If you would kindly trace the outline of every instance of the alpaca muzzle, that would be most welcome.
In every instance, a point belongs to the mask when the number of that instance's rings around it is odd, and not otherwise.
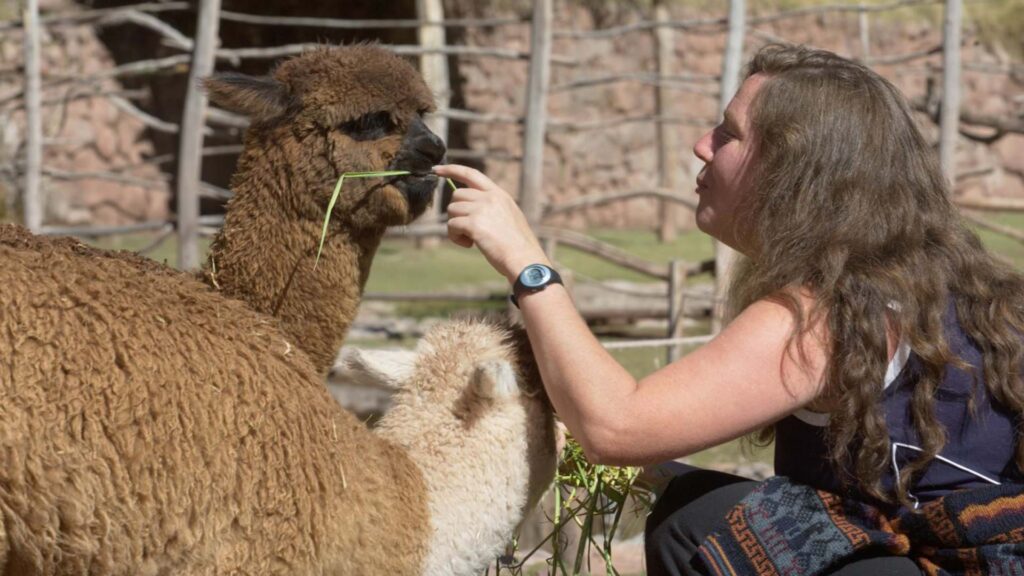
[[[410,171],[411,175],[398,179],[394,184],[403,193],[409,206],[410,220],[416,218],[426,210],[430,203],[438,183],[438,177],[432,173],[431,168],[436,165],[442,163],[446,152],[446,147],[443,141],[435,134],[417,117],[412,122],[404,138],[399,152],[388,169]]]

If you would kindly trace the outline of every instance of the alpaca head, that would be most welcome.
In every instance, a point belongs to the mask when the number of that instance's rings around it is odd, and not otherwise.
[[[482,466],[495,466],[495,474],[501,474],[500,468],[511,466],[524,476],[526,506],[533,506],[552,481],[556,464],[559,432],[555,428],[552,410],[546,395],[524,331],[509,329],[480,321],[452,321],[438,325],[426,334],[414,351],[344,349],[338,368],[342,378],[365,385],[385,386],[396,390],[392,407],[379,422],[378,431],[401,444],[423,447],[429,452],[458,460],[478,459]],[[468,450],[474,453],[458,455],[457,450]]]
[[[378,228],[408,223],[427,209],[438,180],[429,169],[442,161],[446,150],[443,142],[425,126],[422,115],[433,110],[433,97],[414,67],[389,51],[371,44],[316,49],[281,63],[269,76],[255,77],[234,73],[218,74],[204,80],[211,101],[220,107],[248,116],[251,122],[237,179],[257,165],[263,170],[258,177],[261,188],[277,195],[278,205],[303,217],[322,218],[337,179],[342,173],[393,170],[412,171],[410,176],[346,180],[332,215],[332,221],[352,229]]]

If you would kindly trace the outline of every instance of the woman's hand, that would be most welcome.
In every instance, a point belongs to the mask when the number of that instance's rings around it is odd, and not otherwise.
[[[434,166],[433,172],[439,176],[450,178],[468,187],[455,189],[448,207],[448,236],[454,243],[467,248],[476,245],[487,260],[497,271],[513,282],[524,267],[534,263],[549,264],[548,260],[522,212],[510,195],[478,170],[459,165]]]

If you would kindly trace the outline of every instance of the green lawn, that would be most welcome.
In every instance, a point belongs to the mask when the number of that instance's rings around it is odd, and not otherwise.
[[[985,246],[993,252],[1009,259],[1018,268],[1024,268],[1024,244],[1007,236],[986,230],[981,230],[975,227]],[[993,222],[1024,231],[1024,214],[1016,213],[991,213],[987,215]]]
[[[477,251],[460,248],[446,242],[437,248],[417,251],[410,240],[388,239],[381,245],[368,281],[367,291],[391,293],[440,291],[475,286],[503,293],[507,290],[505,280],[491,269]],[[650,261],[666,263],[675,257],[694,262],[713,257],[713,245],[706,236],[697,231],[682,232],[674,243],[660,244],[652,232],[641,230],[591,230],[590,235]],[[559,247],[555,259],[561,267],[572,269],[580,281],[620,279],[642,282],[647,278],[568,247]],[[664,350],[660,348],[614,350],[612,355],[638,379],[665,365]],[[771,448],[746,452],[738,441],[693,456],[690,460],[699,465],[755,460],[771,461]],[[978,230],[986,247],[1024,268],[1024,244],[993,232]],[[396,313],[401,315],[446,317],[468,306],[456,303],[399,304]],[[132,235],[97,241],[104,248],[135,250],[148,244],[152,237],[145,235]],[[149,255],[155,260],[176,263],[176,249],[173,239]],[[1024,214],[994,214],[994,220],[1001,224],[1024,230]],[[364,346],[412,346],[414,342],[369,341],[351,343]],[[470,309],[500,311],[506,306],[503,302],[468,305]],[[697,326],[689,331],[693,334],[707,333],[707,326]],[[203,251],[208,247],[208,240],[201,243]],[[710,280],[697,278],[697,282]]]
[[[403,240],[386,240],[374,262],[367,289],[376,292],[392,292],[438,290],[477,285],[494,284],[503,288],[505,280],[490,268],[477,251],[460,248],[448,243],[431,250],[415,252],[411,242]],[[666,263],[675,258],[696,262],[713,257],[713,245],[709,238],[698,231],[688,231],[681,234],[674,243],[660,244],[653,233],[641,230],[592,230],[588,233],[605,242],[653,262]],[[555,257],[560,266],[571,269],[582,279],[608,280],[617,279],[642,282],[650,279],[644,276],[571,248],[559,246]],[[990,250],[1007,258],[1017,266],[1024,268],[1024,244],[994,232],[976,229],[983,242]],[[991,215],[995,222],[1024,231],[1024,214],[997,214]]]
[[[367,287],[367,291],[388,293],[453,289],[468,286],[494,286],[497,291],[504,288],[504,279],[490,268],[476,250],[460,248],[446,242],[434,249],[416,251],[411,240],[389,239],[384,241],[375,259]],[[595,238],[653,262],[667,263],[674,258],[695,262],[713,257],[713,245],[709,238],[698,231],[685,231],[672,243],[660,244],[652,232],[641,230],[597,230],[588,231]],[[642,282],[648,278],[573,249],[560,246],[556,255],[559,264],[576,272],[580,278],[602,280],[618,279]],[[1024,267],[1024,244],[994,232],[977,230],[984,244],[994,252],[1007,258],[1018,266]],[[152,237],[143,233],[95,240],[94,244],[111,249],[136,250],[148,244]],[[172,265],[177,261],[175,244],[172,238],[148,256]],[[991,214],[995,222],[1024,231],[1024,214]],[[201,250],[205,252],[210,240],[200,239]]]
[[[475,249],[464,249],[447,242],[434,249],[415,252],[411,240],[388,239],[383,243],[374,261],[366,290],[374,292],[395,292],[439,290],[492,283],[504,287],[505,280],[491,268]],[[652,232],[632,230],[593,230],[589,233],[598,239],[651,261],[668,264],[674,257],[694,262],[709,258],[713,255],[713,247],[709,238],[698,231],[683,232],[674,243],[660,244]],[[571,269],[581,277],[602,280],[619,279],[644,282],[648,277],[627,270],[571,248],[559,246],[555,258],[561,266]]]
[[[85,241],[99,247],[111,250],[128,250],[135,251],[143,249],[152,243],[155,238],[153,234],[147,233],[114,236],[94,239],[85,239]],[[172,236],[155,249],[146,254],[149,258],[171,266],[177,266],[177,247],[176,238]],[[207,238],[199,238],[200,262],[203,262],[211,240]]]

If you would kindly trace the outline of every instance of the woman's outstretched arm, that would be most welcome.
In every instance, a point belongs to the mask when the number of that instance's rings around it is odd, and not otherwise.
[[[803,355],[788,346],[794,324],[790,312],[781,304],[766,300],[753,304],[707,345],[637,382],[599,343],[581,318],[564,287],[557,284],[519,299],[519,304],[548,395],[562,420],[593,462],[622,465],[650,463],[680,457],[729,440],[774,422],[819,396],[826,355],[821,328],[813,327],[801,339]],[[466,167],[451,165],[434,168],[436,173],[469,185],[456,191],[449,207],[449,237],[461,246],[477,246],[494,268],[512,282],[525,265],[548,262],[514,199],[480,172]],[[811,296],[800,295],[808,307]]]

